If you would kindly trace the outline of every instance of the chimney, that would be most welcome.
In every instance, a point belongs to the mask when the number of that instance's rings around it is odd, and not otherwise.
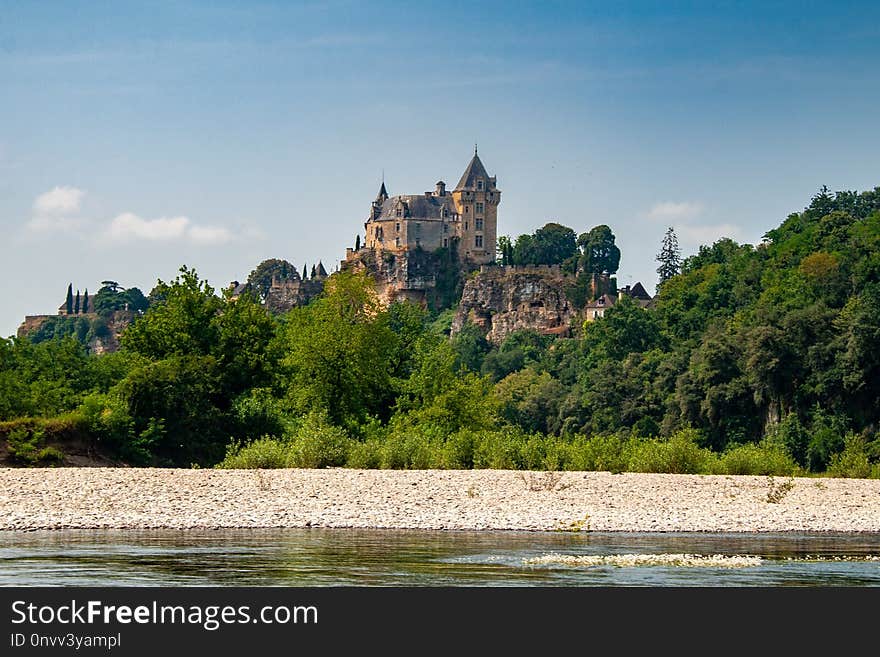
[[[445,182],[441,180],[436,183],[435,195],[440,197],[445,196]]]

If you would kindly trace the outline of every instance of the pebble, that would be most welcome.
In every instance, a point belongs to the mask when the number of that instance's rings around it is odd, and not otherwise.
[[[337,468],[322,470],[289,469],[264,471],[130,468],[0,468],[0,531],[113,528],[117,529],[182,528],[331,527],[472,530],[546,530],[695,532],[724,531],[880,532],[880,480],[795,478],[793,487],[776,503],[766,501],[772,485],[768,477],[580,472],[569,472],[551,480],[540,474],[495,470],[441,471],[357,470]]]

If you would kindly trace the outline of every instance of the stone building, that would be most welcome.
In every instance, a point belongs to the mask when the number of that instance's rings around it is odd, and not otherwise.
[[[455,188],[449,192],[442,180],[436,183],[434,190],[418,195],[389,196],[384,181],[371,207],[369,216],[365,223],[365,247],[379,252],[402,253],[420,248],[429,251],[452,246],[455,239],[462,261],[475,265],[494,263],[497,228],[497,210],[501,197],[495,176],[489,176],[475,149],[474,154]]]

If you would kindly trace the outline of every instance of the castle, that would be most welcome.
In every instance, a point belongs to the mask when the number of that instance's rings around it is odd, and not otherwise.
[[[427,191],[422,195],[407,195],[389,196],[383,180],[378,194],[371,207],[369,216],[365,223],[366,248],[397,253],[420,248],[429,251],[453,245],[453,240],[457,241],[460,254],[464,260],[476,265],[494,262],[497,227],[497,208],[501,199],[501,192],[497,187],[496,177],[488,175],[475,147],[473,156],[453,191],[448,192],[444,181],[437,182],[433,191]]]

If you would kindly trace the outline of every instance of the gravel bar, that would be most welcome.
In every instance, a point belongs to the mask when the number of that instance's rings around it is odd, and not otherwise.
[[[451,471],[447,470],[412,471],[336,469],[242,470],[106,468],[0,468],[0,531],[60,529],[191,529],[304,527],[463,530],[533,530],[681,532],[880,532],[880,480],[707,475],[687,475],[592,472],[541,473],[492,470]]]

